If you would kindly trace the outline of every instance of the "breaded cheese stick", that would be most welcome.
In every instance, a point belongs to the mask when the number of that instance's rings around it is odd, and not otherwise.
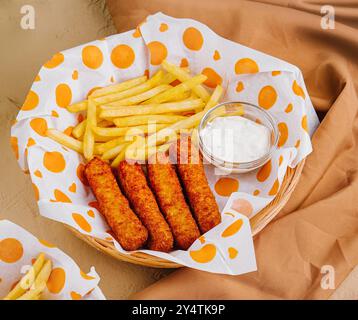
[[[147,230],[135,214],[131,209],[127,200],[121,192],[109,165],[99,158],[95,157],[85,166],[85,174],[92,190],[99,204],[100,211],[105,217],[109,225],[113,231],[122,248],[129,251],[136,250],[144,246],[147,240],[148,236]]]
[[[118,169],[118,175],[120,184],[124,193],[128,199],[132,207],[148,231],[149,235],[148,244],[149,249],[158,251],[167,252],[171,251],[173,247],[173,236],[169,226],[160,211],[154,196],[147,183],[147,181],[141,166],[137,163],[129,163],[126,159],[120,162]]]
[[[199,230],[187,204],[184,197],[181,186],[174,167],[169,161],[169,158],[163,153],[158,153],[153,156],[156,157],[153,161],[149,161],[147,168],[150,185],[156,196],[159,206],[170,226],[173,233],[176,246],[180,249],[187,250],[191,245],[200,235]]]
[[[205,233],[217,225],[221,222],[221,216],[214,196],[208,184],[204,169],[203,163],[198,150],[192,143],[189,135],[177,140],[176,145],[177,167],[178,175],[182,183],[186,195],[195,218],[202,233]]]

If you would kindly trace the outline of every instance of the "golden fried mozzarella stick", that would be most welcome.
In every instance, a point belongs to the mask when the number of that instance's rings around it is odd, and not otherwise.
[[[126,159],[118,165],[118,177],[124,193],[127,197],[132,207],[148,231],[149,235],[148,244],[149,249],[158,251],[167,252],[171,251],[173,247],[173,236],[169,226],[160,211],[154,196],[147,183],[147,181],[141,166],[137,163],[129,163]]]
[[[131,209],[127,200],[121,192],[109,165],[99,158],[95,157],[86,165],[85,174],[93,192],[99,204],[100,211],[105,217],[108,223],[123,249],[130,251],[139,249],[144,246],[147,240],[148,236],[147,230],[135,214]]]
[[[195,146],[191,144],[190,135],[177,140],[176,144],[173,145],[177,147],[177,168],[178,174],[184,188],[185,193],[197,222],[202,233],[205,233],[217,225],[221,222],[221,216],[214,196],[208,184],[204,169],[203,163],[198,151]]]
[[[195,221],[185,200],[179,180],[173,166],[169,161],[168,157],[163,153],[158,153],[153,156],[155,158],[148,162],[148,175],[151,187],[155,194],[160,208],[169,224],[173,233],[175,242],[177,247],[184,250],[188,249],[191,245],[200,235],[200,233]]]

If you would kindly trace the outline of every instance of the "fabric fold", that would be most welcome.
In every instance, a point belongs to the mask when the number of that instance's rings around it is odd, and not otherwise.
[[[255,239],[258,271],[240,276],[215,275],[189,269],[181,269],[134,296],[141,299],[304,299],[326,299],[335,291],[321,286],[323,265],[333,266],[335,279],[334,288],[338,287],[358,262],[358,213],[355,202],[358,191],[358,145],[358,101],[357,96],[358,82],[356,76],[358,69],[357,63],[358,41],[356,36],[358,23],[358,6],[351,2],[339,1],[331,2],[334,12],[334,29],[322,29],[321,23],[327,13],[322,8],[326,1],[283,1],[277,0],[257,1],[223,0],[219,2],[211,0],[152,1],[134,0],[130,2],[122,0],[106,0],[118,32],[137,26],[148,15],[160,11],[178,18],[183,17],[195,19],[206,24],[221,36],[287,61],[299,67],[302,71],[307,88],[317,113],[323,121],[313,137],[313,153],[308,156],[300,181],[289,201],[277,218],[266,227]],[[296,234],[297,228],[302,228],[300,239]],[[301,251],[307,252],[303,258]]]

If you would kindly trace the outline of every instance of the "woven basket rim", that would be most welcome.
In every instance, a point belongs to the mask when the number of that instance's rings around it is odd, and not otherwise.
[[[288,201],[298,183],[300,177],[305,163],[305,158],[294,168],[288,167],[284,178],[277,194],[272,201],[252,218],[250,220],[251,229],[254,237],[268,225],[276,216]],[[141,252],[137,252],[126,254],[119,252],[114,246],[112,242],[104,240],[87,235],[82,234],[71,226],[66,225],[76,236],[98,250],[111,256],[118,260],[149,267],[160,268],[178,268],[183,267],[183,265],[161,258],[153,256],[149,254]]]

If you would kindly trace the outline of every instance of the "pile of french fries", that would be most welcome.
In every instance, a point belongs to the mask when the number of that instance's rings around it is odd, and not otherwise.
[[[111,162],[112,167],[116,167],[124,159],[147,160],[149,156],[159,151],[166,151],[169,147],[170,143],[176,140],[178,135],[184,132],[193,134],[204,114],[218,103],[223,92],[223,88],[219,84],[211,95],[202,84],[208,78],[202,74],[191,76],[187,68],[181,68],[164,60],[161,65],[161,69],[150,78],[143,76],[95,90],[86,100],[71,105],[66,108],[73,113],[82,112],[86,113],[85,119],[74,128],[71,136],[52,128],[47,131],[47,136],[67,147],[83,154],[86,160],[91,160],[94,156],[98,156],[107,161]]]
[[[52,261],[46,258],[44,253],[40,253],[37,258],[33,264],[27,272],[16,285],[7,295],[3,300],[39,300],[42,294],[46,287],[46,284],[50,276],[52,269]]]

